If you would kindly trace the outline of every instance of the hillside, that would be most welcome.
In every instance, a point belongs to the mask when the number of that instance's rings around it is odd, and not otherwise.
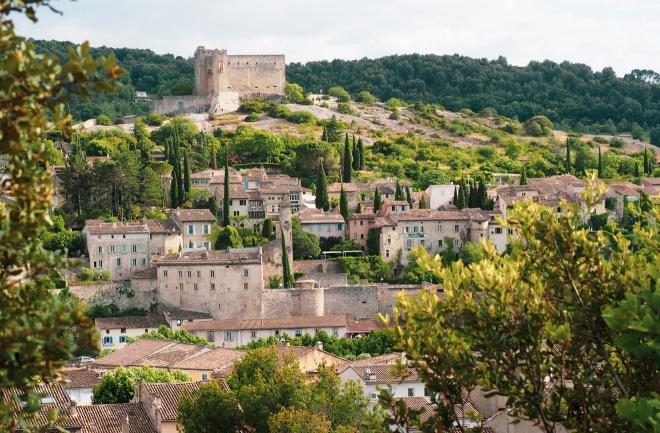
[[[492,61],[459,56],[442,56],[414,54],[353,61],[338,60],[288,64],[287,81],[301,84],[307,91],[316,91],[336,85],[342,86],[354,95],[366,89],[383,100],[393,97],[410,102],[439,103],[453,112],[467,107],[476,112],[490,106],[503,116],[525,120],[537,114],[545,114],[561,129],[583,132],[608,133],[633,131],[637,136],[660,126],[660,76],[652,71],[634,71],[618,79],[610,68],[597,73],[584,65],[567,63],[532,62],[526,67],[510,66],[504,58]],[[134,90],[144,90],[154,97],[170,94],[191,94],[193,85],[193,68],[191,59],[155,54],[151,50],[101,47],[92,50],[93,54],[107,54],[114,51],[120,65],[127,70],[119,91],[111,95],[97,95],[88,103],[72,102],[69,108],[76,119],[83,120],[105,114],[112,118],[129,114],[144,114],[148,109],[147,105],[130,102]],[[40,51],[64,59],[69,42],[49,41],[35,41]]]

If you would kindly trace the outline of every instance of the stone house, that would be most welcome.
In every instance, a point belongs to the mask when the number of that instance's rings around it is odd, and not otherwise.
[[[320,239],[328,239],[333,238],[340,239],[344,239],[346,228],[345,222],[343,216],[338,213],[332,212],[327,212],[317,209],[304,209],[298,216],[302,229],[312,233]]]
[[[215,216],[207,209],[176,209],[171,211],[171,217],[174,222],[181,229],[182,237],[182,251],[211,250],[209,238],[211,232],[212,226],[216,221]]]
[[[351,365],[338,373],[340,381],[342,385],[349,381],[353,381],[361,385],[365,395],[373,405],[377,402],[379,390],[384,387],[390,386],[392,395],[397,398],[402,397],[420,397],[430,400],[424,383],[415,370],[407,367],[406,376],[402,378],[394,375],[392,372],[392,365],[382,364],[369,364],[365,365]]]
[[[154,313],[144,316],[131,316],[115,317],[95,318],[95,327],[99,337],[99,347],[102,349],[110,349],[112,350],[123,347],[128,343],[129,338],[136,337],[152,331],[156,331],[162,325],[168,326],[162,314]]]
[[[99,383],[102,375],[100,372],[90,368],[82,367],[84,368],[65,368],[59,371],[64,380],[63,387],[66,391],[72,401],[79,405],[88,404],[92,404],[92,395],[94,387]]]
[[[454,193],[457,189],[457,185],[451,184],[445,184],[441,185],[430,185],[425,191],[429,198],[428,204],[430,209],[437,209],[441,206],[445,206],[453,203]]]

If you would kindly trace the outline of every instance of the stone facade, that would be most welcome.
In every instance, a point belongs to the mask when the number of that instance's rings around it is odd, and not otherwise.
[[[242,99],[250,99],[258,97],[266,99],[280,99],[284,98],[285,74],[285,60],[284,55],[228,55],[226,50],[210,49],[201,46],[196,49],[194,56],[195,94],[183,96],[167,96],[158,101],[153,101],[151,106],[152,110],[160,114],[166,114],[192,112],[202,112],[219,113],[235,111],[238,107]]]

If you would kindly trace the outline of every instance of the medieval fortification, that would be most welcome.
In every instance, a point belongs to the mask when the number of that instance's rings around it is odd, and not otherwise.
[[[194,95],[176,96],[166,96],[161,100],[153,101],[150,108],[155,112],[161,114],[200,113],[208,112],[214,114],[235,111],[244,99],[262,98],[268,100],[278,100],[283,98],[285,82],[285,60],[284,55],[228,55],[226,50],[210,49],[201,46],[196,49],[194,56],[195,89]]]

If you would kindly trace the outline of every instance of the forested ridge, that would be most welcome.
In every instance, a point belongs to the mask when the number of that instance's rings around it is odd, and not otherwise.
[[[319,61],[287,64],[287,80],[301,85],[307,90],[326,89],[333,85],[342,86],[353,94],[366,89],[383,100],[393,97],[412,102],[418,100],[440,104],[453,111],[469,108],[477,112],[487,107],[495,108],[499,114],[524,120],[538,114],[546,115],[563,129],[580,128],[597,124],[614,125],[618,131],[630,131],[635,122],[646,129],[660,125],[660,75],[652,71],[636,70],[619,79],[610,67],[596,72],[586,65],[563,62],[559,64],[550,61],[531,62],[525,67],[511,66],[503,56],[496,60],[476,59],[458,55],[446,56],[413,54],[391,56],[374,59]]]
[[[354,95],[363,90],[369,91],[384,101],[393,97],[409,102],[438,103],[455,112],[466,107],[477,112],[490,106],[502,115],[523,120],[539,114],[547,115],[560,129],[609,133],[631,131],[637,126],[647,131],[660,126],[660,74],[647,70],[634,70],[619,79],[610,67],[596,72],[586,65],[568,62],[534,61],[523,67],[510,65],[503,56],[496,60],[478,59],[456,55],[426,55],[413,54],[391,56],[374,59],[320,61],[287,64],[287,81],[301,84],[306,91],[314,92],[334,86],[342,86]],[[115,53],[118,62],[127,72],[121,79],[122,85],[115,93],[94,97],[86,105],[74,100],[68,106],[76,119],[85,119],[105,114],[112,118],[129,114],[144,114],[148,109],[147,105],[131,103],[134,90],[146,91],[154,99],[167,94],[191,94],[193,89],[193,59],[167,54],[161,55],[145,49],[99,47],[91,50],[92,55]],[[63,60],[70,42],[50,41],[35,41],[40,52],[54,55]]]

